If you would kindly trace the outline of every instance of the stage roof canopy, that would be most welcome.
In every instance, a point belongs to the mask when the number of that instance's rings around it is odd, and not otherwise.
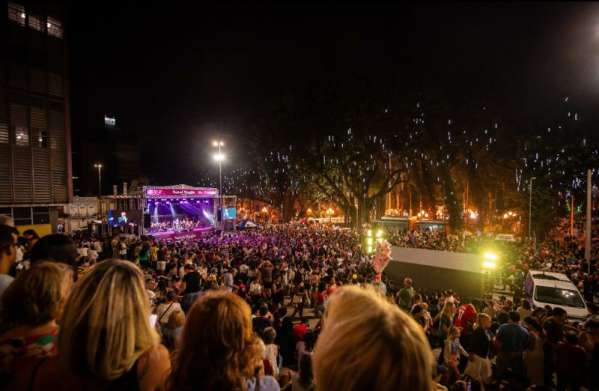
[[[181,184],[182,185],[164,186],[145,186],[143,189],[144,198],[151,199],[178,199],[201,198],[212,198],[218,196],[218,189],[206,187],[194,187]]]

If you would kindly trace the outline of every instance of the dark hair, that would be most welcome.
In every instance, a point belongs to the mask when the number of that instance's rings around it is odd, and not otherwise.
[[[497,320],[499,324],[503,324],[508,322],[509,318],[508,314],[504,312],[499,312],[501,313],[497,314]]]
[[[539,322],[534,318],[530,316],[528,316],[524,318],[524,322],[529,325],[530,325],[531,328],[538,332],[542,333],[543,330]]]
[[[31,236],[36,239],[39,239],[39,236],[36,231],[32,229],[28,229],[23,232],[23,236]]]
[[[273,344],[275,340],[276,336],[276,332],[274,328],[272,327],[266,327],[263,332],[263,340],[265,344]]]
[[[518,312],[514,311],[510,311],[509,314],[509,319],[513,322],[519,322],[520,320],[520,316]]]
[[[268,307],[265,305],[261,305],[258,311],[260,316],[266,316],[268,312]]]
[[[299,382],[303,387],[307,389],[311,386],[313,382],[312,361],[312,355],[307,353],[306,353],[301,356],[299,364]]]
[[[522,300],[522,304],[521,302],[523,308],[527,310],[530,310],[531,309],[530,302],[529,302],[526,300]]]
[[[75,244],[68,236],[60,234],[51,234],[43,237],[35,244],[31,250],[31,262],[32,264],[42,260],[49,260],[70,265],[76,270],[76,262],[77,252]]]
[[[567,316],[567,312],[562,308],[558,307],[554,307],[556,308],[553,308],[552,313],[553,316]]]

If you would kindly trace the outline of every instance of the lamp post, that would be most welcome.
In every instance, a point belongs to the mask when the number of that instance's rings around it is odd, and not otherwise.
[[[528,231],[528,235],[529,239],[531,238],[532,226],[532,193],[533,181],[537,178],[535,177],[531,177],[529,187],[529,212]]]
[[[221,149],[224,145],[224,141],[220,140],[213,140],[212,146],[218,148],[218,152],[214,156],[214,160],[218,163],[219,175],[219,206],[221,215],[221,226],[223,221],[222,211],[223,207],[222,203],[222,163],[226,157],[224,153],[222,153]]]
[[[101,172],[103,165],[102,163],[95,163],[94,166],[98,171],[98,195],[100,198],[102,190],[101,183]]]

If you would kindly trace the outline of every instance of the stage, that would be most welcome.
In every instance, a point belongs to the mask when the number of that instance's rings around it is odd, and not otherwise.
[[[187,240],[200,237],[205,233],[214,229],[217,223],[218,190],[214,188],[203,188],[184,185],[174,186],[152,186],[144,187],[144,235],[149,235],[161,240]]]

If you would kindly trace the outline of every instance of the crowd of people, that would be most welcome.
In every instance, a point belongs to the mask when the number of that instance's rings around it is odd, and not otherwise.
[[[213,231],[198,239],[169,243],[149,237],[92,238],[86,235],[50,235],[40,238],[32,231],[21,235],[8,224],[0,225],[0,383],[3,389],[40,389],[241,390],[401,390],[552,389],[599,388],[596,369],[599,365],[599,320],[592,316],[587,322],[571,323],[561,308],[530,308],[528,301],[508,298],[461,298],[458,292],[447,291],[424,295],[408,276],[399,283],[375,280],[371,256],[363,253],[359,235],[351,230],[288,224],[265,227],[260,230],[222,233]],[[538,262],[548,262],[543,245],[541,250],[510,265],[521,272]],[[563,263],[552,246],[551,268],[570,268],[575,262]]]
[[[593,264],[589,270],[589,263],[584,260],[584,246],[582,242],[572,238],[560,231],[554,232],[541,242],[530,241],[525,239],[511,242],[494,240],[492,236],[469,234],[454,235],[439,231],[395,231],[389,233],[389,242],[395,246],[445,251],[473,253],[481,252],[481,249],[493,249],[501,254],[501,262],[499,266],[502,279],[515,292],[522,288],[526,273],[530,270],[539,270],[562,273],[568,276],[574,283],[588,302],[599,304],[599,272],[595,263],[599,255],[599,247],[594,246],[592,253]]]

